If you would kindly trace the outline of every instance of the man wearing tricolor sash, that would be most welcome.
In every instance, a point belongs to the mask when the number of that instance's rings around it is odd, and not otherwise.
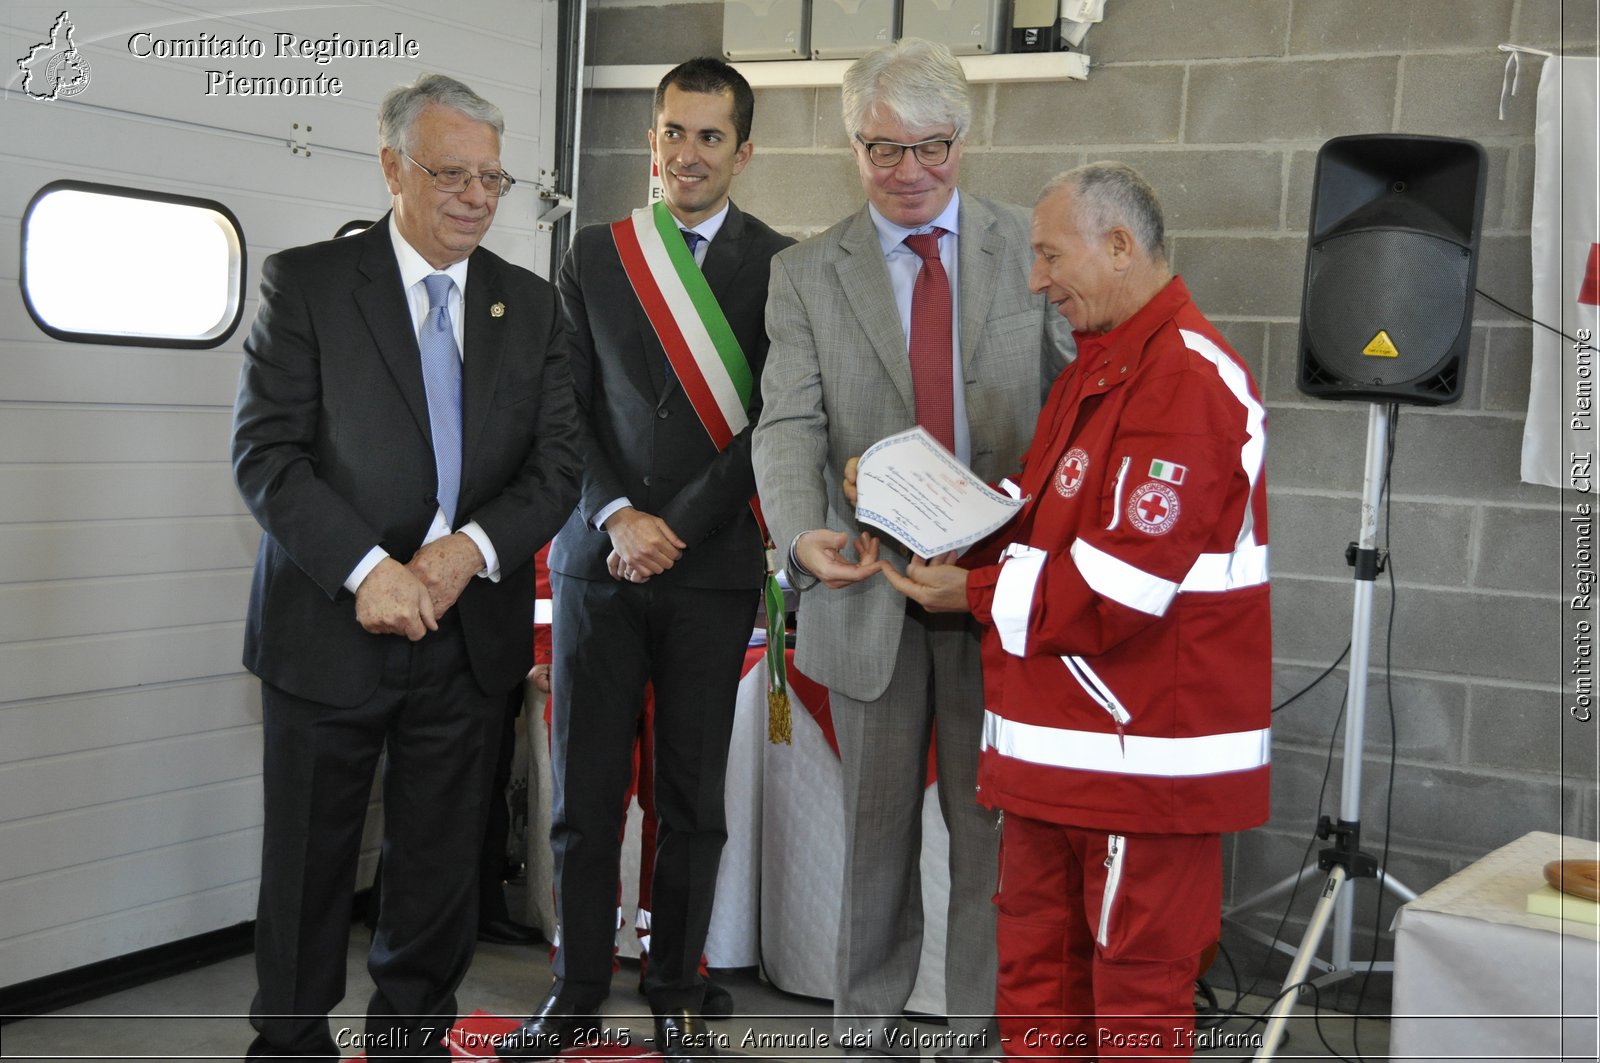
[[[1160,206],[1145,180],[1121,163],[1094,163],[1053,178],[1034,209],[1032,283],[1073,326],[1079,358],[1058,380],[1039,418],[1019,484],[1026,503],[1013,519],[956,565],[912,562],[904,575],[888,570],[889,581],[927,609],[972,614],[984,624],[985,722],[978,780],[980,801],[1004,812],[998,909],[999,977],[996,1005],[1010,1056],[1176,1058],[1193,1053],[1193,987],[1202,955],[1219,936],[1222,832],[1257,827],[1268,815],[1271,640],[1267,555],[1264,407],[1249,372],[1167,267]]]
[[[717,59],[694,59],[669,72],[657,88],[648,138],[663,187],[663,200],[613,224],[587,226],[576,235],[557,283],[570,329],[583,475],[580,503],[553,544],[552,834],[559,942],[550,994],[500,1053],[506,1059],[543,1059],[590,1037],[612,976],[620,845],[634,742],[647,682],[653,685],[654,790],[657,824],[651,947],[642,987],[656,1017],[656,1047],[672,1060],[711,1055],[701,1010],[705,986],[699,970],[725,834],[724,780],[738,681],[767,573],[750,456],[750,429],[759,411],[759,379],[768,346],[763,321],[770,258],[791,241],[732,204],[728,188],[750,159],[753,94],[741,75]]]

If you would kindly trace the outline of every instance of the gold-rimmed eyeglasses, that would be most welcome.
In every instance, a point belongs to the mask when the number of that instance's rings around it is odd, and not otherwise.
[[[442,192],[456,194],[466,191],[474,180],[481,181],[488,195],[499,198],[505,195],[515,183],[515,179],[505,172],[489,171],[475,174],[461,168],[449,167],[434,170],[420,163],[402,150],[403,157],[429,175],[435,188]]]
[[[909,144],[884,141],[867,141],[858,134],[854,137],[863,147],[870,162],[878,168],[892,168],[898,165],[907,150],[911,150],[920,164],[930,167],[941,165],[946,162],[956,137],[932,139]]]

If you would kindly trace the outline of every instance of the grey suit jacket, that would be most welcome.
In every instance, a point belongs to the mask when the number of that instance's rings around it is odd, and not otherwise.
[[[886,436],[916,424],[907,342],[872,218],[865,207],[821,234],[778,254],[772,264],[766,324],[771,344],[762,381],[763,412],[753,438],[753,458],[759,491],[774,541],[781,554],[801,531],[824,527],[856,535],[861,529],[842,493],[843,464]],[[1030,215],[1025,209],[962,194],[960,212],[958,312],[973,469],[991,482],[1017,471],[1048,385],[1065,365],[1071,341],[1044,299],[1028,292]],[[801,595],[796,665],[805,674],[860,701],[881,697],[893,672],[906,600],[879,577],[840,590],[812,586]]]

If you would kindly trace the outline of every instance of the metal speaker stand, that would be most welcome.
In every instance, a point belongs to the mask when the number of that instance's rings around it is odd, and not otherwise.
[[[1349,686],[1347,695],[1339,819],[1335,823],[1323,815],[1316,835],[1334,844],[1320,851],[1317,862],[1225,912],[1225,918],[1253,939],[1294,957],[1255,1059],[1272,1059],[1311,967],[1323,972],[1309,983],[1320,988],[1365,972],[1393,972],[1392,961],[1352,961],[1351,953],[1355,895],[1344,887],[1353,879],[1377,878],[1381,886],[1404,901],[1415,900],[1416,892],[1380,870],[1374,857],[1360,849],[1361,787],[1374,584],[1385,563],[1376,546],[1392,415],[1387,405],[1375,403],[1370,406],[1360,533],[1348,556],[1355,569]],[[1325,871],[1327,876],[1299,947],[1292,954],[1285,943],[1239,921],[1242,916],[1267,905]],[[1316,953],[1332,920],[1331,959],[1324,960]]]

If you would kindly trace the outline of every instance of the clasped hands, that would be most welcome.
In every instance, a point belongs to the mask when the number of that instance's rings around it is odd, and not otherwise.
[[[625,505],[606,519],[604,529],[610,536],[613,548],[607,558],[607,569],[613,579],[639,584],[672,568],[688,546],[661,517]]]
[[[796,560],[829,589],[838,589],[865,580],[880,572],[898,592],[917,602],[930,612],[968,612],[966,589],[968,572],[953,563],[957,555],[951,552],[926,561],[913,555],[903,574],[887,560],[878,558],[880,540],[869,532],[861,532],[852,543],[858,560],[850,561],[844,552],[850,541],[847,533],[815,528],[799,536],[794,545]],[[853,506],[857,503],[857,458],[851,457],[845,464],[842,486],[846,501]]]
[[[370,633],[402,635],[415,642],[428,632],[437,630],[439,620],[451,609],[468,583],[484,566],[484,559],[474,540],[459,531],[424,545],[405,565],[387,556],[365,576],[356,593],[356,614],[362,628]]]

